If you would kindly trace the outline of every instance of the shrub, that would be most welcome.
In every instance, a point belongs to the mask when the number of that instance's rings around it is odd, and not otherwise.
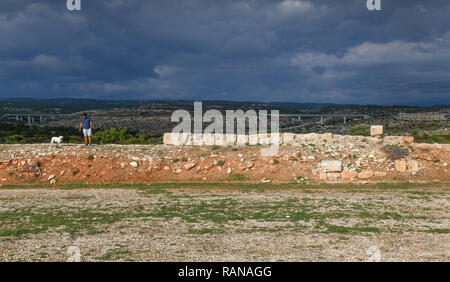
[[[382,148],[382,150],[388,153],[388,157],[390,160],[394,160],[401,159],[405,157],[409,154],[409,150],[401,147],[397,145],[387,145]]]
[[[26,141],[26,140],[25,136],[21,135],[10,135],[12,136],[8,136],[8,143],[25,143]]]
[[[349,135],[360,136],[370,136],[370,125],[362,124],[358,124],[360,125],[354,125],[349,127],[347,134]]]
[[[112,143],[121,144],[125,142],[132,137],[133,137],[130,133],[128,128],[124,127],[122,128],[114,128],[98,131],[93,135],[92,139],[97,143],[105,144]]]
[[[92,138],[95,143],[106,144],[162,144],[162,136],[145,136],[141,135],[136,137],[136,132],[131,131],[126,127],[121,128],[114,128],[106,129],[98,131],[94,134]]]
[[[430,135],[426,133],[424,133],[420,134],[418,130],[414,130],[411,132],[411,136],[415,137],[415,142],[418,143],[433,143],[446,144],[450,144],[450,134],[438,134]]]

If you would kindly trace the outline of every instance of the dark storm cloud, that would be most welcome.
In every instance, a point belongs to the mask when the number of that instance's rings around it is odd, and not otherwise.
[[[450,12],[450,3],[445,0],[422,1],[404,0],[382,0],[383,11],[368,12],[365,0],[328,1],[324,0],[181,0],[151,1],[125,0],[82,0],[82,12],[66,11],[66,0],[1,0],[0,8],[0,97],[88,97],[118,99],[140,98],[145,99],[207,99],[388,104],[395,103],[424,104],[450,103],[450,24],[447,19]]]

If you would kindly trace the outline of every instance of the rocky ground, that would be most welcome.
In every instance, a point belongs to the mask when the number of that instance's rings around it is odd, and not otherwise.
[[[98,145],[90,147],[78,145],[0,145],[0,261],[63,261],[80,259],[84,261],[269,261],[446,261],[450,260],[449,243],[449,174],[450,147],[446,145],[414,144],[410,138],[385,138],[351,137],[328,134],[318,135],[310,134],[296,137],[295,142],[282,145],[273,157],[262,154],[269,146],[234,146]]]
[[[193,186],[180,184],[172,187],[165,185],[146,185],[125,187],[118,189],[0,189],[0,261],[62,261],[78,259],[82,261],[368,261],[450,261],[449,198],[448,188],[441,184],[434,186],[388,187],[376,189],[365,186],[344,186],[339,189],[330,187],[278,186],[271,184],[259,184],[255,186],[235,185],[229,186],[192,188]]]
[[[179,146],[157,145],[98,145],[90,147],[79,145],[52,146],[48,145],[0,145],[0,185],[25,184],[57,184],[72,183],[83,184],[106,183],[179,182],[268,182],[275,183],[298,182],[396,182],[400,181],[421,182],[449,182],[450,145],[404,143],[404,139],[359,137],[341,136],[323,134],[291,145],[282,145],[275,156],[268,157],[260,153],[269,146]]]

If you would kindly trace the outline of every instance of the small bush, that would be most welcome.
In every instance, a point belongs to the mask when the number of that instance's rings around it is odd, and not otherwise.
[[[225,164],[224,161],[220,160],[218,161],[217,162],[218,167],[219,166],[223,166]]]
[[[22,135],[10,135],[12,136],[8,136],[8,143],[25,143],[26,141],[26,137]]]
[[[104,144],[125,144],[123,145],[130,144],[162,144],[162,136],[149,136],[137,135],[137,133],[131,130],[126,127],[120,128],[114,128],[106,129],[95,132],[92,138],[95,143]]]
[[[395,145],[387,145],[382,148],[382,150],[388,153],[388,159],[389,159],[393,161],[395,160],[404,158],[409,154],[409,150]]]
[[[370,125],[362,124],[358,124],[360,125],[354,125],[349,127],[347,134],[349,135],[358,136],[370,136]]]
[[[433,143],[446,144],[450,144],[450,134],[438,134],[430,135],[426,133],[424,133],[420,134],[418,130],[416,129],[411,131],[411,136],[415,137],[415,142],[418,143]]]

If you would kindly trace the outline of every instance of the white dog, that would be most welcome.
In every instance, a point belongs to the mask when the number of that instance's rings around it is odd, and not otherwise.
[[[53,143],[58,143],[58,145],[61,145],[61,143],[63,140],[63,136],[58,136],[60,137],[52,137],[51,141],[51,145],[53,145]]]

